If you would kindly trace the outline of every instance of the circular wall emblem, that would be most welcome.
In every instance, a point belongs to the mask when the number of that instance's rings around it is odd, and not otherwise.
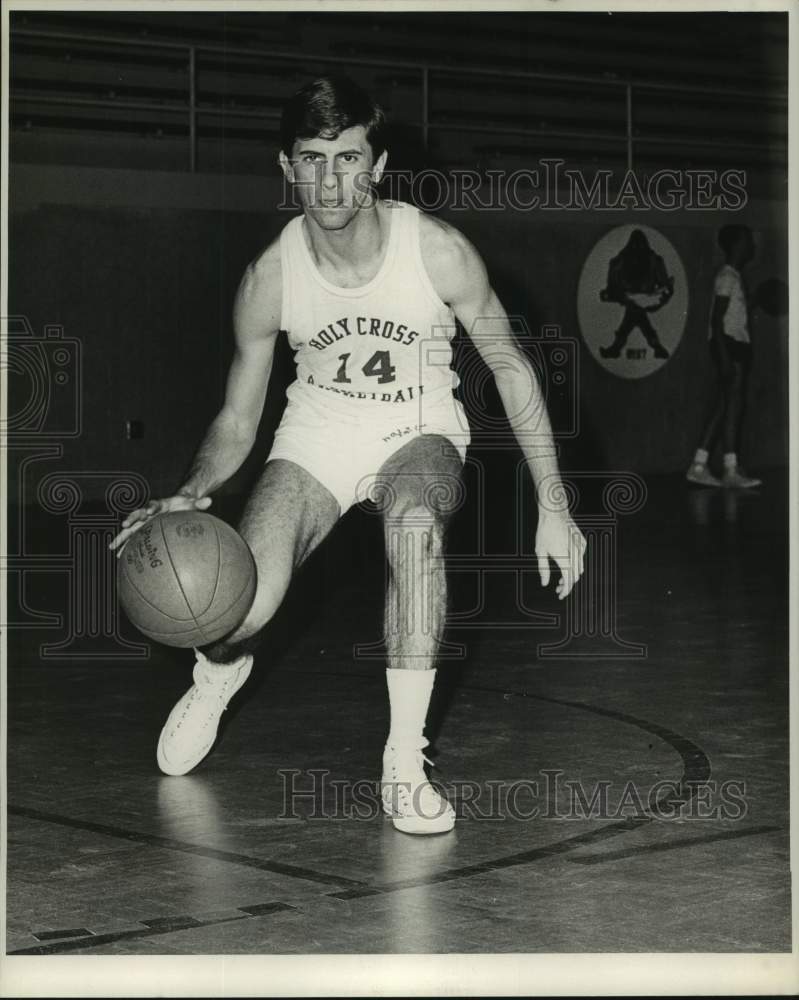
[[[625,225],[613,229],[599,240],[586,259],[578,284],[578,319],[583,337],[594,358],[611,373],[626,378],[640,378],[650,375],[664,365],[676,349],[684,332],[688,306],[688,294],[685,272],[679,257],[669,241],[658,231],[644,225]]]

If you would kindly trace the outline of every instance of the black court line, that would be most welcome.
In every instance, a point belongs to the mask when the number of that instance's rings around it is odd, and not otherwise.
[[[582,702],[559,699],[523,691],[504,691],[486,686],[464,685],[464,690],[477,691],[543,702],[581,710],[628,724],[658,737],[672,747],[682,759],[684,772],[681,782],[682,791],[676,798],[670,797],[668,802],[683,801],[687,803],[696,793],[698,786],[708,781],[711,774],[711,767],[709,759],[701,748],[688,738],[659,725],[626,713],[598,707]],[[687,797],[683,798],[687,790]]]
[[[566,858],[571,864],[593,865],[622,860],[641,855],[664,852],[722,841],[770,833],[779,832],[782,828],[778,826],[751,827],[743,830],[724,831],[700,837],[686,838],[655,844],[643,845],[625,850],[606,853]]]
[[[241,915],[203,920],[189,916],[181,917],[156,918],[140,922],[147,926],[123,931],[94,934],[85,932],[92,936],[66,941],[18,949],[7,953],[11,955],[41,955],[60,954],[93,948],[122,941],[161,936],[183,930],[187,930],[250,919],[268,913],[284,911],[295,911],[296,907],[280,902],[273,902],[247,907],[240,907]]]
[[[528,850],[462,867],[444,870],[425,876],[410,878],[368,887],[342,890],[324,894],[328,897],[349,900],[390,893],[405,889],[433,885],[522,865],[526,865],[542,859],[568,853],[586,844],[591,844],[615,837],[648,824],[654,820],[653,815],[629,818],[605,827]]]
[[[69,929],[56,930],[48,931],[32,932],[32,936],[41,942],[71,938],[87,937],[92,936],[93,932],[85,928],[71,928]]]
[[[87,831],[165,849],[221,861],[289,877],[323,884],[356,887],[365,886],[364,882],[342,876],[319,872],[312,869],[252,857],[245,855],[181,841],[163,836],[132,831],[124,828],[75,819],[30,808],[8,805],[8,815],[15,815]]]

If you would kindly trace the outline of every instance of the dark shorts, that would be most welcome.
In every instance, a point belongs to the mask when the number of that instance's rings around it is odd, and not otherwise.
[[[751,364],[752,351],[751,344],[747,342],[742,342],[725,335],[718,335],[711,338],[709,346],[714,363],[722,370],[728,367],[730,363],[740,366],[747,370]]]

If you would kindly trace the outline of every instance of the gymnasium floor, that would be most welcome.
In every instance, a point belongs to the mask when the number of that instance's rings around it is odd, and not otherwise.
[[[646,646],[646,656],[628,656],[636,647],[583,636],[542,658],[536,648],[562,639],[564,619],[499,621],[514,601],[514,575],[495,573],[477,620],[495,624],[455,631],[448,638],[465,646],[465,658],[443,662],[431,716],[437,779],[456,800],[462,817],[451,834],[421,839],[399,834],[375,810],[368,783],[377,781],[387,719],[383,664],[354,654],[352,645],[378,642],[382,577],[374,519],[354,511],[309,564],[256,660],[258,673],[227,711],[216,750],[191,776],[165,778],[156,770],[155,745],[163,719],[189,682],[190,654],[154,648],[148,661],[43,661],[37,653],[43,633],[12,634],[8,680],[8,826],[7,951],[27,955],[129,955],[390,953],[787,952],[791,947],[789,851],[786,476],[774,471],[752,496],[690,488],[678,477],[651,479],[642,509],[617,519],[617,638]],[[525,573],[520,603],[550,615],[565,611]],[[577,782],[587,798],[607,788],[608,807],[600,814],[568,805]],[[285,802],[292,769],[296,789],[317,792]],[[466,608],[471,600],[467,573],[458,598]],[[354,804],[348,783],[365,781]]]

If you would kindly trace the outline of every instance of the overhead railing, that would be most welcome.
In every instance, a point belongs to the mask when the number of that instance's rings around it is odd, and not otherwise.
[[[663,149],[671,156],[697,157],[710,152],[745,156],[746,162],[781,168],[787,160],[787,92],[781,87],[757,89],[681,85],[668,82],[471,66],[457,67],[429,62],[302,53],[281,50],[23,28],[12,30],[10,107],[12,127],[132,132],[186,136],[185,167],[192,172],[200,170],[199,137],[229,134],[263,143],[265,129],[276,134],[283,100],[308,76],[332,68],[411,85],[405,100],[416,106],[400,119],[418,131],[426,151],[433,137],[485,137],[488,149],[501,156],[504,149],[525,150],[524,138],[533,150],[545,139],[612,150],[632,171],[639,149]],[[698,128],[693,97],[718,109],[719,131],[714,137],[706,119]],[[466,109],[456,94],[473,91],[474,99]]]

